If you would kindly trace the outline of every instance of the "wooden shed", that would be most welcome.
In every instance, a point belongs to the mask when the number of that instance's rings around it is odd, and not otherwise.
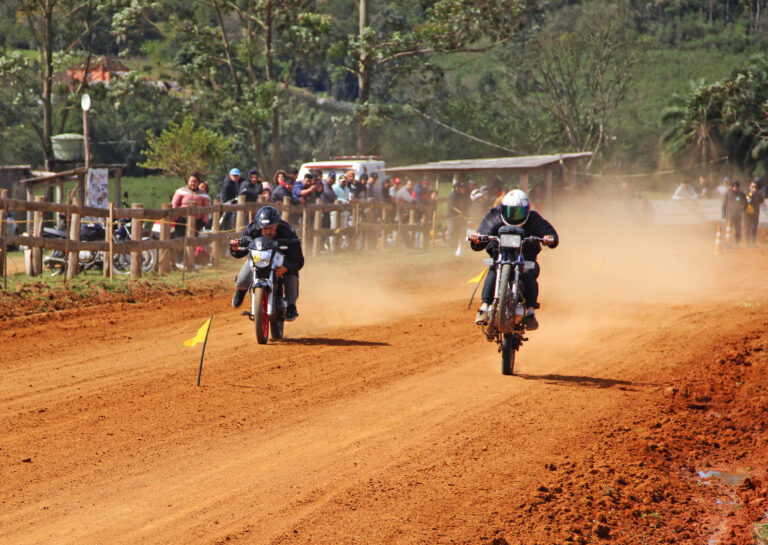
[[[529,178],[531,174],[538,173],[543,174],[544,184],[543,200],[546,205],[551,204],[553,197],[553,171],[558,168],[562,169],[566,182],[572,185],[573,181],[575,164],[580,160],[591,156],[592,152],[582,152],[578,153],[564,153],[548,155],[523,156],[480,159],[450,160],[388,168],[386,172],[391,175],[405,174],[434,176],[437,180],[442,176],[456,180],[461,176],[473,173],[482,173],[506,175],[515,174],[519,176],[519,187],[525,191],[529,191]]]

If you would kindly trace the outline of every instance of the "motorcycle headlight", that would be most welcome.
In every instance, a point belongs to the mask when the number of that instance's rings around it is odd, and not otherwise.
[[[272,251],[266,250],[250,250],[251,257],[255,266],[261,268],[268,267],[270,260]]]
[[[518,234],[500,234],[500,244],[502,247],[513,248],[520,248],[522,241],[522,237]]]

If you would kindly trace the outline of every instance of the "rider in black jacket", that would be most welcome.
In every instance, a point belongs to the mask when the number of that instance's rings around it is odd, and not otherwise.
[[[524,237],[535,236],[544,238],[544,244],[552,248],[558,245],[559,239],[554,227],[537,212],[531,209],[529,197],[521,190],[517,189],[507,193],[499,206],[491,208],[482,220],[477,232],[469,236],[472,249],[478,251],[485,249],[494,260],[498,254],[498,245],[496,241],[481,242],[479,235],[489,235],[498,236],[500,228],[505,225],[516,225],[524,229]],[[527,329],[532,330],[539,328],[534,309],[539,308],[537,279],[541,270],[536,259],[541,250],[541,243],[528,241],[523,244],[522,252],[526,261],[535,262],[534,270],[524,272],[522,276],[523,288],[527,309],[525,320]],[[494,298],[496,275],[495,265],[491,265],[485,280],[482,293],[482,304],[475,319],[477,324],[487,324],[489,319],[488,309]]]
[[[278,240],[300,240],[293,229],[286,221],[282,221],[280,211],[271,206],[265,206],[258,211],[254,219],[244,230],[241,236],[246,236],[252,239],[262,236]],[[295,320],[298,316],[296,305],[299,286],[298,274],[304,263],[304,258],[300,243],[288,244],[283,265],[275,270],[277,277],[284,276],[285,293],[287,306],[285,320],[290,321]],[[250,263],[246,261],[235,279],[236,290],[232,300],[232,308],[238,308],[242,303],[252,280]],[[231,240],[230,252],[233,257],[240,258],[248,255],[248,250],[239,246],[238,240]]]

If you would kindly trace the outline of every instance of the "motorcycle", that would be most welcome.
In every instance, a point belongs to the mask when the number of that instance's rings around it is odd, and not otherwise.
[[[78,253],[78,272],[103,269],[106,252],[83,250]],[[62,250],[52,250],[43,260],[44,267],[51,270],[51,276],[61,275],[67,268],[67,256]],[[99,223],[86,223],[81,226],[80,241],[104,241],[105,235],[105,227]],[[120,274],[131,274],[131,254],[113,254],[114,271]],[[113,242],[130,240],[131,219],[117,221],[113,234]],[[142,272],[146,273],[155,269],[158,261],[158,249],[141,251],[142,267]],[[43,236],[47,238],[59,238],[64,239],[68,237],[67,230],[58,228],[44,227]],[[144,240],[151,238],[145,235]]]
[[[525,261],[522,250],[524,242],[545,242],[542,237],[531,236],[525,237],[523,229],[517,226],[504,226],[500,228],[498,236],[488,235],[478,235],[480,242],[495,241],[499,244],[499,252],[493,263],[496,271],[496,281],[493,301],[489,308],[489,320],[487,325],[481,326],[488,341],[496,341],[502,356],[502,375],[513,375],[516,353],[527,339],[525,327],[526,306],[523,291],[522,274],[527,270],[533,270],[535,263]]]
[[[271,336],[273,340],[283,339],[284,324],[287,307],[285,299],[285,287],[281,277],[277,277],[275,270],[284,264],[284,253],[288,248],[287,244],[298,244],[299,240],[276,240],[265,237],[258,237],[254,239],[244,236],[238,240],[238,245],[248,249],[248,257],[252,272],[252,281],[249,290],[251,297],[251,310],[241,312],[254,321],[257,340],[259,344],[267,344],[271,330]]]

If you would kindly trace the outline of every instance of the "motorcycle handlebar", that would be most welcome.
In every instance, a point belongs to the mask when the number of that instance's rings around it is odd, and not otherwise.
[[[477,237],[480,242],[499,241],[500,236],[489,235],[475,234],[467,236],[467,240],[471,241],[473,237]],[[523,242],[538,242],[546,245],[544,237],[532,236],[522,238]]]

